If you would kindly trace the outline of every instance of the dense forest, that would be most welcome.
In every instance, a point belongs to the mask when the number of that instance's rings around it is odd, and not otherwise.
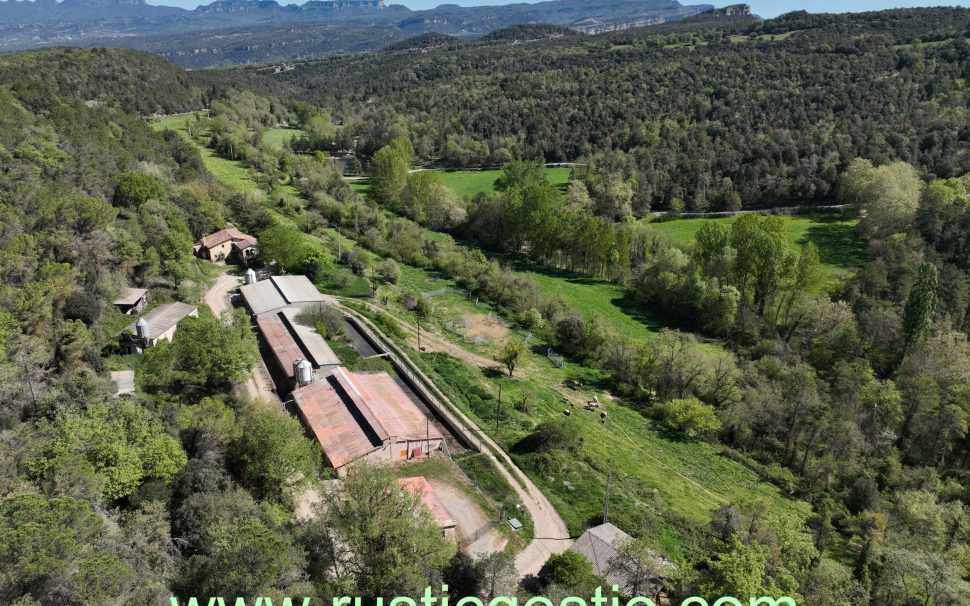
[[[175,111],[198,107],[209,90],[163,62],[139,53],[94,50],[38,52],[0,59],[4,85],[0,95],[0,379],[0,603],[21,606],[56,604],[169,604],[170,596],[213,595],[317,596],[351,586],[362,595],[417,592],[429,566],[441,568],[454,551],[414,496],[400,491],[387,471],[369,469],[345,483],[346,505],[299,524],[292,516],[295,499],[325,476],[318,446],[306,438],[298,421],[278,407],[255,404],[239,388],[257,358],[247,314],[217,317],[200,304],[198,317],[182,320],[176,338],[135,359],[118,356],[118,336],[133,322],[110,303],[129,286],[148,288],[151,305],[172,300],[198,304],[213,267],[192,257],[195,239],[220,227],[246,203],[207,174],[197,149],[173,132],[156,133],[137,112]],[[116,398],[108,372],[133,365],[139,389],[136,396]],[[428,553],[420,563],[403,564],[399,553]],[[351,557],[343,556],[335,573],[336,534]],[[381,518],[387,523],[375,531],[361,521]]]
[[[881,12],[847,16],[814,16],[796,13],[767,21],[697,17],[673,24],[592,37],[574,37],[525,43],[477,42],[458,49],[403,51],[356,55],[309,62],[255,86],[267,93],[301,99],[331,108],[339,119],[363,125],[358,149],[368,156],[406,129],[420,158],[448,166],[500,164],[518,156],[556,161],[584,159],[622,173],[635,182],[637,212],[683,205],[692,210],[721,209],[737,193],[748,207],[831,200],[839,172],[855,157],[867,157],[878,163],[899,159],[916,165],[925,176],[954,177],[969,171],[966,77],[968,73],[970,12],[962,8]]]

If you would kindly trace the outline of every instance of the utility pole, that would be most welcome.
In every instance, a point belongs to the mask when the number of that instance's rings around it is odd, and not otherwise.
[[[500,407],[502,400],[502,391],[503,383],[500,379],[499,384],[499,394],[496,406],[495,412],[496,434],[498,434],[499,428],[499,417]]]
[[[430,458],[430,419],[426,417],[426,458]]]
[[[417,331],[417,347],[419,354],[421,351],[421,325],[420,318],[416,321]]]
[[[606,490],[604,510],[603,521],[604,525],[608,522],[609,510],[609,503],[612,475],[612,471],[608,475]]]

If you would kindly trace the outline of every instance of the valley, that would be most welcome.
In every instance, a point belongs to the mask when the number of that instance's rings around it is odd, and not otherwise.
[[[970,456],[970,178],[969,9],[905,9],[838,15],[797,12],[762,20],[743,5],[713,10],[657,0],[633,15],[625,1],[589,8],[568,0],[504,7],[442,7],[420,12],[376,3],[313,3],[300,7],[222,0],[190,15],[131,2],[131,44],[142,44],[145,26],[204,69],[184,69],[154,54],[120,48],[46,49],[0,55],[0,519],[0,602],[26,606],[60,603],[161,604],[209,595],[387,598],[447,583],[452,599],[509,596],[555,602],[611,584],[656,603],[689,604],[692,596],[774,596],[816,606],[955,606],[970,601],[970,507],[964,469]],[[309,40],[293,61],[291,37],[317,36],[313,12],[330,11],[343,39]],[[89,9],[95,22],[119,7],[73,0],[56,10]],[[224,21],[192,50],[194,27]],[[212,39],[233,52],[210,63]],[[18,27],[48,27],[20,14]]]

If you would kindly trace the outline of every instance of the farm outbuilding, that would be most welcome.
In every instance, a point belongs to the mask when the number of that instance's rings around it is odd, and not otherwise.
[[[141,313],[147,305],[147,289],[133,288],[127,288],[121,296],[112,302],[123,314],[130,315]]]
[[[621,552],[623,545],[631,540],[630,535],[609,522],[587,529],[569,549],[578,553],[591,563],[594,574],[605,578],[610,585],[617,585],[624,595],[631,596],[636,590],[635,574],[638,569],[640,560],[632,561]],[[640,595],[648,595],[643,591],[651,591],[655,594],[662,590],[663,572],[673,567],[673,563],[657,555],[655,559],[664,570],[657,572],[649,581],[650,587],[639,586]]]
[[[239,289],[249,311],[254,315],[259,316],[263,314],[275,312],[289,306],[300,307],[327,302],[327,298],[319,292],[309,279],[301,275],[288,275],[284,276],[275,276],[249,284],[244,285]]]
[[[300,309],[290,307],[277,311],[257,316],[257,325],[264,341],[271,352],[281,372],[286,376],[288,383],[282,391],[286,391],[296,386],[296,364],[303,359],[310,364],[313,371],[325,375],[340,365],[339,359],[321,335],[313,328],[298,322]]]
[[[423,504],[430,512],[445,536],[450,537],[454,535],[457,524],[455,520],[437,495],[430,483],[422,476],[397,478],[398,485],[404,490],[421,498]]]
[[[187,317],[194,317],[198,315],[198,311],[195,306],[183,303],[177,302],[157,306],[145,314],[136,322],[128,327],[129,332],[124,335],[122,341],[123,350],[133,353],[139,353],[145,349],[156,346],[160,341],[170,341],[175,333],[178,323]]]
[[[346,474],[349,466],[355,462],[364,460],[380,463],[400,461],[426,456],[431,450],[440,449],[443,442],[442,434],[405,391],[386,372],[370,373],[353,373],[343,367],[338,367],[325,377],[293,391],[292,396],[300,417],[321,446],[328,464],[341,476]]]
[[[197,256],[213,261],[222,261],[240,263],[244,263],[258,255],[258,242],[256,238],[233,228],[227,228],[201,238],[197,243],[195,249]]]

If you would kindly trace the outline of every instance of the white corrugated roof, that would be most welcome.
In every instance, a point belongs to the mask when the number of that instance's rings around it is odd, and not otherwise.
[[[271,278],[282,295],[288,304],[322,302],[325,300],[324,296],[320,293],[314,285],[306,276],[300,275],[289,275],[285,276],[274,276]]]
[[[240,287],[240,292],[249,308],[253,314],[258,315],[279,309],[288,305],[280,292],[276,287],[272,280],[262,280],[257,282]]]
[[[148,339],[156,339],[171,328],[180,322],[184,318],[197,313],[197,307],[184,303],[177,302],[157,306],[142,316],[141,318],[148,322],[149,328]],[[134,323],[128,327],[132,332],[136,332]]]
[[[289,323],[302,345],[310,355],[317,367],[338,366],[342,363],[321,335],[312,327],[300,323],[296,320],[302,310],[298,308],[286,307],[281,312]]]
[[[147,294],[147,289],[132,288],[128,288],[121,297],[113,301],[113,305],[134,305],[143,297]]]
[[[327,300],[306,276],[298,275],[288,276],[276,276],[247,285],[241,286],[240,291],[252,313],[258,315],[280,309],[289,305],[294,305],[323,302]]]

